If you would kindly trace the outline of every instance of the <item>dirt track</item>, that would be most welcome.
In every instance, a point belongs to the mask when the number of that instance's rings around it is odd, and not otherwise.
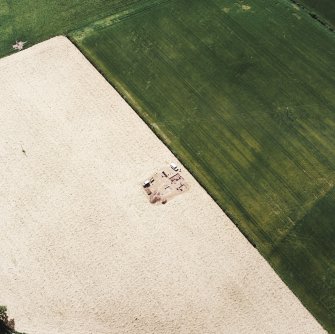
[[[312,334],[323,333],[322,329],[262,258],[193,178],[187,174],[191,190],[162,206],[151,206],[141,188],[142,181],[162,165],[174,161],[180,164],[134,112],[67,39],[57,37],[14,55],[0,60],[0,247],[0,304],[7,305],[17,324],[17,329],[31,334],[148,333],[218,333],[241,334],[245,333]]]

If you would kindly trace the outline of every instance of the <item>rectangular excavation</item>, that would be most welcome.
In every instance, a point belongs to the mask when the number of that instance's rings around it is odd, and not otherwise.
[[[175,163],[171,163],[170,165],[160,169],[160,172],[157,172],[148,179],[143,182],[143,187],[148,198],[151,204],[160,204],[158,203],[165,204],[171,200],[175,197],[184,193],[189,189],[189,185],[185,179],[181,169]]]

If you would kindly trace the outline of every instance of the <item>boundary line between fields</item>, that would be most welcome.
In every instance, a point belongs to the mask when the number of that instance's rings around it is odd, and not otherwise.
[[[304,5],[298,0],[288,0],[292,3],[300,8],[307,13],[310,17],[318,22],[328,30],[332,32],[335,32],[335,28],[333,26],[329,21],[318,14],[308,7]]]
[[[140,14],[155,7],[159,6],[172,0],[148,0],[143,4],[136,4],[130,8],[105,17],[96,21],[94,21],[90,24],[78,29],[71,31],[67,34],[67,37],[72,37],[79,41],[83,40],[89,33],[94,31],[101,30],[114,24],[118,23],[135,15]]]

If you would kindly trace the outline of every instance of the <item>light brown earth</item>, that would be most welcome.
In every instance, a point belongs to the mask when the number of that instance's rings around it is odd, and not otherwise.
[[[175,197],[183,194],[189,190],[189,185],[185,179],[184,174],[181,168],[174,170],[169,166],[165,166],[145,181],[145,182],[150,181],[150,184],[144,186],[144,190],[150,203],[165,204],[170,201]]]
[[[0,61],[0,283],[0,303],[8,306],[19,330],[34,334],[143,333],[246,333],[311,334],[324,333],[319,325],[208,195],[183,167],[191,190],[163,206],[151,206],[143,192],[141,182],[155,170],[172,161],[181,165],[171,153],[155,136],[136,114],[66,38],[57,37]]]

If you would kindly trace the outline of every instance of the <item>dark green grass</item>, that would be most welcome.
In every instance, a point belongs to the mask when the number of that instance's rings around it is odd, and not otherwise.
[[[333,0],[295,0],[299,3],[306,6],[311,12],[315,13],[321,17],[319,18],[325,18],[334,28],[335,26],[335,1]]]
[[[335,213],[335,190],[334,188],[318,201],[311,210],[306,213],[306,216],[297,221],[295,225],[287,236],[278,243],[270,256],[271,262],[275,264],[281,271],[290,273],[287,279],[291,286],[309,299],[311,303],[317,299],[327,312],[319,311],[315,313],[320,318],[324,317],[329,324],[334,323],[335,293],[335,249],[334,245],[335,227],[334,221]],[[298,271],[294,268],[297,262],[301,263]],[[296,261],[290,261],[293,253]],[[318,258],[314,254],[319,254]]]
[[[73,39],[87,56],[125,97],[145,120],[187,166],[213,197],[255,245],[308,308],[329,331],[335,332],[335,302],[333,253],[329,241],[335,240],[334,219],[334,202],[330,199],[334,189],[335,151],[335,92],[335,44],[334,35],[303,11],[297,9],[288,1],[253,0],[248,2],[251,10],[243,10],[241,4],[225,0],[178,0],[167,2],[151,10],[119,18],[113,24],[110,19],[106,27],[102,22],[97,29],[93,26],[72,35]],[[312,219],[320,211],[319,222]]]
[[[137,3],[145,3],[147,0],[47,0],[0,0],[0,57],[7,55],[13,52],[12,47],[16,40],[28,41],[28,46],[44,40],[59,34],[65,34],[70,31],[81,27],[98,19],[128,8]]]

